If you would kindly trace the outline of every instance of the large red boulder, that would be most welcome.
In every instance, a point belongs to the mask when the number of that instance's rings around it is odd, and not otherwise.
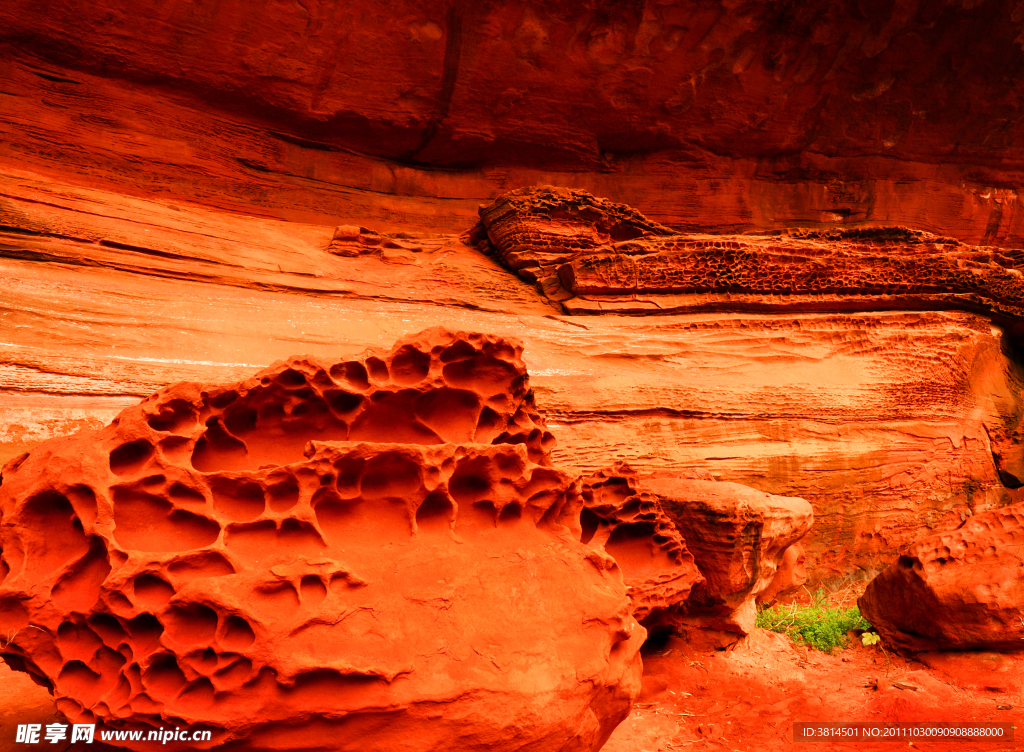
[[[491,337],[433,330],[361,359],[333,364],[302,358],[279,363],[241,384],[211,388],[187,383],[166,388],[121,414],[108,427],[45,443],[4,467],[0,498],[0,627],[4,660],[48,687],[68,720],[116,729],[203,728],[213,731],[211,745],[240,750],[598,750],[639,693],[639,647],[646,632],[634,621],[620,571],[611,556],[579,542],[581,500],[575,478],[547,465],[546,431],[532,404],[519,344]]]
[[[911,652],[949,649],[1024,650],[1024,503],[971,516],[958,530],[926,537],[911,547],[893,564],[871,581],[859,602],[861,612],[883,637],[884,645]]]

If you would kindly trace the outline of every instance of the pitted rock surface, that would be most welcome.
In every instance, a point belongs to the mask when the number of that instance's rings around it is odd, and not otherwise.
[[[1024,505],[1017,504],[969,517],[958,530],[929,536],[912,546],[869,584],[858,605],[865,617],[877,630],[887,645],[912,652],[948,649],[969,650],[1005,650],[1018,652],[1024,650]]]
[[[662,509],[658,497],[644,488],[635,471],[625,463],[617,463],[613,468],[597,472],[583,480],[582,492],[584,508],[581,514],[583,542],[601,547],[615,558],[623,572],[633,605],[634,616],[640,621],[686,601],[693,587],[704,579],[678,530]]]
[[[480,208],[481,220],[469,238],[480,247],[493,250],[505,265],[571,313],[662,313],[728,310],[869,311],[917,309],[976,311],[1015,321],[1024,318],[1024,250],[970,246],[957,240],[901,227],[884,227],[779,230],[763,234],[725,235],[678,233],[643,216],[631,207],[595,197],[584,191],[547,187],[517,189]]]
[[[0,494],[0,628],[6,636],[3,659],[49,688],[69,721],[132,729],[183,726],[213,730],[212,745],[228,750],[515,750],[598,750],[639,692],[639,647],[646,632],[634,621],[619,569],[609,555],[579,542],[581,500],[575,478],[546,464],[544,422],[535,414],[519,345],[497,338],[434,330],[398,343],[391,351],[333,365],[293,358],[232,387],[174,384],[124,412],[108,427],[45,443],[5,466]]]

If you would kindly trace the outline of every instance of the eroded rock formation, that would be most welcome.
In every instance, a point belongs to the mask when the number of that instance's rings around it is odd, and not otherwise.
[[[655,476],[644,483],[657,496],[665,513],[685,539],[704,580],[695,584],[686,602],[669,620],[680,629],[708,629],[744,635],[754,631],[757,598],[771,586],[788,550],[810,531],[814,517],[810,503],[802,499],[772,495],[735,483]]]
[[[514,190],[480,209],[481,223],[469,238],[476,243],[488,243],[507,266],[572,313],[656,313],[727,310],[873,311],[913,309],[980,311],[1004,319],[1024,319],[1024,275],[1016,268],[1024,265],[1024,250],[971,247],[957,240],[899,227],[779,230],[769,234],[720,235],[680,234],[649,220],[629,207],[594,197],[583,191],[545,187]]]
[[[581,500],[574,478],[549,466],[544,422],[533,409],[519,344],[492,336],[451,334],[437,328],[356,360],[333,363],[291,358],[239,384],[211,388],[188,382],[161,390],[102,429],[48,442],[5,465],[0,493],[0,629],[9,636],[2,657],[49,688],[68,720],[130,729],[187,726],[211,729],[223,749],[426,750],[598,750],[639,691],[639,648],[645,633],[634,619],[615,560],[579,541]]]
[[[912,546],[869,584],[859,603],[861,611],[888,644],[902,650],[918,652],[940,649],[1024,650],[1024,506],[1017,504],[970,517],[958,530],[930,536]]]
[[[633,606],[634,616],[640,621],[686,601],[694,585],[702,581],[703,577],[677,528],[664,512],[657,497],[644,488],[636,473],[626,463],[619,463],[611,469],[600,471],[583,480],[582,489],[584,507],[581,513],[582,541],[602,548],[615,558],[623,573]]]
[[[711,632],[725,633],[726,643],[754,631],[757,604],[791,592],[806,581],[801,542],[813,523],[812,505],[802,499],[770,495],[742,485],[712,480],[706,471],[683,474],[660,473],[642,479],[624,462],[583,479],[582,540],[611,553],[622,569],[637,619],[652,627],[679,629],[695,642],[722,641]]]

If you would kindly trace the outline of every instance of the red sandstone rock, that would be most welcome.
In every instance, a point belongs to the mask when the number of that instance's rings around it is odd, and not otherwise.
[[[1018,504],[972,516],[957,530],[927,537],[911,547],[893,564],[871,581],[859,602],[860,611],[882,636],[885,644],[903,650],[915,652],[946,649],[1024,650],[1024,505]]]
[[[703,578],[676,527],[663,511],[657,497],[643,488],[634,471],[623,462],[610,469],[598,472],[583,480],[582,541],[602,548],[614,558],[622,570],[633,606],[633,613],[639,622],[685,601],[694,585],[701,582]]]
[[[474,231],[473,240],[486,238],[506,265],[572,313],[660,313],[719,310],[892,310],[924,308],[982,311],[1007,319],[1024,318],[1023,251],[971,247],[952,239],[897,227],[820,230],[786,230],[764,235],[719,235],[677,234],[623,205],[596,198],[583,191],[544,187],[515,190],[480,208],[481,226]]]
[[[695,480],[656,476],[643,482],[657,496],[666,514],[680,532],[705,580],[695,585],[688,599],[670,618],[670,622],[683,629],[704,628],[744,635],[754,631],[757,598],[771,586],[788,548],[799,541],[810,530],[813,520],[811,505],[802,499],[771,495],[735,483]]]
[[[178,383],[125,410],[106,428],[52,441],[5,465],[0,493],[0,630],[11,636],[2,657],[52,690],[58,708],[73,722],[98,722],[110,728],[206,727],[223,749],[272,750],[598,750],[639,692],[641,627],[633,620],[619,570],[609,555],[579,542],[580,499],[574,479],[548,465],[543,421],[534,413],[518,345],[496,337],[451,334],[435,329],[363,358],[332,364],[304,357],[278,364],[237,385],[217,387]]]

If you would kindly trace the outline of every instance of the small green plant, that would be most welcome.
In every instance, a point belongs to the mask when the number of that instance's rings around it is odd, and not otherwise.
[[[861,636],[861,641],[864,646],[869,646],[879,644],[881,639],[877,633],[873,632],[864,632]]]
[[[861,615],[856,607],[849,608],[829,607],[823,588],[812,596],[810,605],[775,606],[763,609],[758,613],[756,627],[790,635],[796,642],[805,644],[830,654],[837,647],[845,647],[847,643],[846,633],[852,629],[868,630],[872,627]]]

